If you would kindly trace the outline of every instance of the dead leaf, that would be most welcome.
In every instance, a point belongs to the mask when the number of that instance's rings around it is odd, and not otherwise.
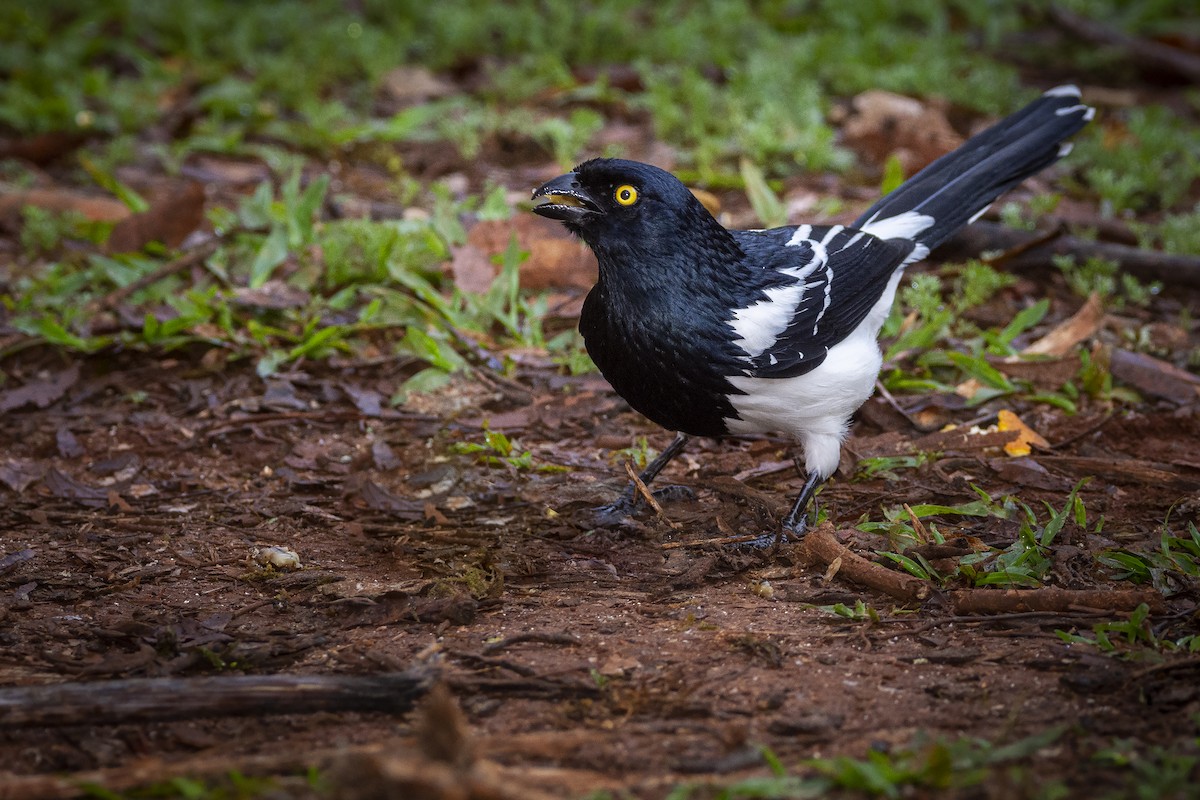
[[[56,434],[56,443],[59,454],[64,458],[71,459],[77,458],[85,453],[85,451],[69,428],[64,426],[59,428]]]
[[[1082,307],[1073,315],[1042,337],[1021,350],[1018,355],[995,361],[988,359],[990,363],[1005,374],[1024,379],[1032,379],[1028,373],[1046,368],[1031,366],[1042,362],[1024,360],[1030,356],[1048,356],[1062,358],[1071,353],[1078,344],[1094,336],[1103,322],[1105,313],[1098,294],[1092,293]],[[1060,362],[1060,368],[1053,370],[1050,378],[1043,374],[1038,376],[1052,381],[1051,386],[1057,388],[1074,374],[1075,361]],[[971,378],[956,386],[955,392],[968,400],[982,387],[977,379]],[[1064,374],[1067,369],[1073,369],[1069,374]]]
[[[257,288],[239,287],[233,291],[232,300],[237,304],[245,307],[272,310],[283,310],[306,307],[312,299],[309,293],[302,289],[273,278]]]
[[[383,76],[381,86],[390,98],[401,105],[410,105],[422,101],[446,96],[455,92],[456,88],[452,83],[439,77],[424,67],[416,66],[401,66],[393,69]]]
[[[340,387],[357,409],[361,413],[369,417],[378,417],[382,412],[382,406],[383,396],[377,391],[349,384],[345,384]]]
[[[460,289],[467,292],[483,293],[492,285],[498,273],[497,267],[482,249],[470,244],[452,248],[452,257],[450,267],[455,285]]]
[[[59,189],[29,189],[29,190],[10,192],[0,194],[0,219],[18,219],[22,207],[32,206],[55,212],[77,212],[90,221],[117,222],[131,216],[131,210],[121,202],[111,197]]]
[[[170,248],[176,248],[194,231],[200,226],[204,218],[205,191],[203,185],[197,182],[190,181],[182,187],[172,186],[145,211],[125,218],[115,226],[106,244],[106,251],[110,253],[135,252],[151,242],[160,242]]]
[[[595,260],[586,246],[566,232],[560,225],[533,215],[524,215],[505,221],[487,221],[476,224],[469,232],[467,245],[456,250],[452,269],[457,283],[459,275],[476,291],[485,290],[492,283],[500,268],[491,258],[505,251],[514,235],[520,248],[531,254],[519,269],[522,288],[533,290],[552,288],[590,288],[595,282],[598,272]]]
[[[75,500],[90,507],[101,507],[109,505],[109,489],[100,487],[89,486],[62,472],[56,468],[52,468],[44,475],[43,482],[47,489],[56,497]]]
[[[1028,457],[990,459],[986,462],[998,478],[1020,486],[1051,491],[1057,491],[1069,488],[1069,481],[1053,475],[1040,462]]]
[[[905,175],[912,175],[931,162],[961,145],[963,140],[950,124],[943,109],[923,103],[915,99],[880,90],[870,90],[852,98],[850,111],[841,129],[847,143],[876,164],[882,164],[893,154],[899,158]]]
[[[371,480],[364,477],[358,479],[356,493],[366,506],[370,509],[394,513],[408,519],[420,519],[424,517],[425,511],[424,503],[399,497]]]
[[[400,462],[392,449],[384,439],[375,439],[372,444],[371,450],[374,463],[376,468],[383,471],[390,471],[400,466]]]
[[[1027,425],[1014,413],[1006,409],[998,411],[998,430],[1002,432],[1014,431],[1018,434],[1016,438],[1003,444],[1004,450],[1007,455],[1015,457],[1029,456],[1033,447],[1049,449],[1049,442]]]
[[[31,460],[19,459],[5,459],[0,465],[0,481],[6,485],[13,491],[19,494],[23,493],[29,485],[43,476],[44,468],[39,464]]]
[[[27,405],[33,405],[42,410],[57,401],[78,381],[80,373],[78,363],[71,366],[48,378],[29,382],[22,386],[0,392],[0,413],[11,411]]]
[[[240,160],[209,155],[196,156],[180,170],[185,176],[205,184],[256,185],[271,177],[270,167],[258,160]]]
[[[1077,344],[1095,335],[1104,319],[1104,310],[1098,294],[1092,293],[1086,302],[1076,313],[1045,335],[1022,350],[1022,355],[1035,355],[1064,356],[1071,352]]]

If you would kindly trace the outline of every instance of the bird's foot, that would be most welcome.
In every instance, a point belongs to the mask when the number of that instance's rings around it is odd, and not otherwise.
[[[735,550],[758,553],[767,556],[773,556],[779,549],[785,541],[798,542],[802,540],[809,527],[809,521],[806,516],[801,516],[798,520],[786,519],[775,533],[765,533],[753,538],[734,543],[730,546]]]
[[[614,502],[590,509],[588,522],[592,527],[609,528],[620,527],[625,520],[634,515],[646,505],[639,495],[630,496],[622,493]],[[693,500],[696,496],[695,492],[689,487],[681,485],[668,485],[651,492],[656,502],[674,502],[680,500]]]

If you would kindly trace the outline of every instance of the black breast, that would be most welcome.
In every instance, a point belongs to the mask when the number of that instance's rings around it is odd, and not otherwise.
[[[635,297],[611,295],[602,280],[590,291],[581,313],[580,328],[589,355],[619,395],[637,411],[666,429],[694,435],[719,436],[728,433],[725,420],[737,416],[727,396],[739,393],[724,376],[740,374],[745,365],[732,341],[732,333],[725,321],[729,312],[707,298],[683,298],[677,289],[648,290]]]

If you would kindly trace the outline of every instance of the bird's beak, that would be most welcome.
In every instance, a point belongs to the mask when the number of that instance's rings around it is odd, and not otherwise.
[[[542,216],[568,223],[578,224],[591,215],[603,213],[599,206],[581,185],[577,173],[571,172],[551,180],[534,191],[532,197],[534,204],[532,211]]]

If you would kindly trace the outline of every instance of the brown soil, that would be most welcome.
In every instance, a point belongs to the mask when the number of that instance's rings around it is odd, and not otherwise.
[[[942,592],[907,608],[801,560],[795,543],[771,557],[706,541],[771,529],[798,486],[787,443],[768,439],[695,442],[664,477],[696,491],[616,530],[587,530],[586,509],[612,499],[625,483],[624,461],[610,454],[644,436],[659,449],[670,439],[627,409],[599,377],[566,378],[547,365],[527,361],[509,381],[478,375],[399,413],[378,407],[405,378],[397,365],[319,365],[263,383],[247,368],[210,372],[188,358],[97,357],[75,365],[30,355],[13,375],[59,386],[55,400],[0,415],[0,559],[32,550],[0,567],[0,684],[15,688],[82,680],[101,688],[108,679],[248,675],[369,675],[419,666],[440,676],[463,711],[400,715],[342,712],[188,718],[150,723],[6,729],[0,712],[0,797],[62,796],[62,786],[30,782],[55,773],[93,773],[116,787],[177,774],[303,774],[303,764],[319,764],[344,796],[412,796],[397,788],[395,763],[461,726],[450,760],[477,758],[473,788],[419,796],[576,796],[604,788],[660,798],[678,783],[768,774],[760,746],[803,775],[802,759],[903,750],[929,737],[982,739],[999,746],[1064,726],[1056,740],[963,796],[1030,797],[1055,780],[1082,798],[1125,778],[1092,754],[1123,741],[1177,751],[1196,739],[1200,664],[1181,653],[1127,660],[1061,641],[1055,630],[1081,630],[1124,614],[1076,608],[1057,613],[954,616]],[[835,478],[820,499],[839,528],[902,503],[961,503],[975,498],[970,485],[1060,507],[1072,486],[1101,460],[1116,466],[1081,489],[1091,524],[1105,516],[1100,535],[1068,525],[1053,547],[1052,587],[1128,589],[1094,558],[1103,549],[1155,550],[1165,518],[1176,535],[1197,512],[1199,413],[1164,402],[1116,410],[1086,407],[1078,416],[1025,409],[1024,417],[1055,446],[1039,471],[993,450],[953,452],[896,480]],[[558,472],[488,465],[452,445],[480,441],[485,422],[531,452],[534,465],[566,465]],[[875,398],[861,416],[848,450],[880,453],[881,442],[923,436]],[[1195,580],[1175,575],[1172,594],[1152,628],[1163,639],[1195,633]],[[938,527],[1003,547],[1017,535],[1014,522],[952,517]],[[878,622],[847,620],[814,607],[862,601],[878,612]],[[847,543],[868,558],[887,542],[859,533]],[[264,564],[270,546],[291,548],[301,565]],[[312,794],[304,779],[291,778],[278,791],[287,797]],[[1149,483],[1136,477],[1152,467],[1173,478]],[[945,412],[962,423],[979,410]]]

